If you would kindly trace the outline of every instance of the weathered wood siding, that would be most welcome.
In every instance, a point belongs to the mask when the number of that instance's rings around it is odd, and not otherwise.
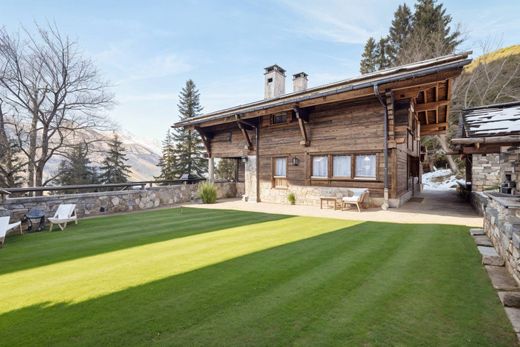
[[[374,98],[358,103],[340,103],[317,106],[310,109],[306,126],[310,146],[306,147],[300,143],[303,139],[296,117],[291,114],[289,123],[272,125],[268,115],[259,120],[260,137],[259,156],[261,195],[267,189],[277,190],[282,188],[273,188],[273,157],[287,157],[287,187],[290,191],[291,186],[364,188],[370,189],[372,197],[382,197],[384,185],[384,127],[383,123],[384,115],[382,105]],[[353,163],[357,154],[375,154],[377,159],[377,168],[376,179],[311,179],[311,168],[312,156],[322,154],[351,154]],[[415,141],[402,135],[406,133],[406,124],[394,124],[393,116],[389,128],[391,143],[395,137],[394,144],[390,143],[389,156],[389,174],[390,198],[395,198],[407,190],[407,154],[418,153],[416,148],[411,148],[409,141]],[[217,157],[238,157],[255,154],[255,150],[250,151],[245,148],[246,142],[243,135],[235,124],[228,124],[211,129],[213,136],[211,142],[212,156]],[[249,130],[251,141],[255,144],[255,130]],[[300,163],[296,166],[291,163],[295,156]],[[401,144],[395,143],[400,138]]]
[[[307,130],[310,141],[310,146],[306,147],[300,144],[302,137],[298,123],[294,121],[288,124],[261,127],[260,138],[260,177],[262,184],[271,183],[273,170],[272,163],[272,157],[283,156],[288,157],[287,176],[289,186],[294,185],[333,187],[370,188],[372,196],[382,196],[384,186],[383,181],[384,176],[383,139],[383,109],[376,99],[361,104],[353,105],[348,103],[319,106],[310,111],[307,126]],[[377,175],[376,180],[345,179],[311,179],[311,156],[320,154],[375,154],[377,158]],[[299,166],[291,165],[293,157],[299,158]]]

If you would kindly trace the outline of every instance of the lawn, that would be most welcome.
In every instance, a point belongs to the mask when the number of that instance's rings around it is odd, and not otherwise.
[[[145,212],[84,220],[66,230],[9,237],[5,248],[0,250],[0,345],[104,346],[109,345],[200,345],[241,346],[398,345],[505,346],[516,345],[516,337],[482,266],[474,243],[464,226],[423,225],[359,222],[320,218],[285,216],[247,212],[184,208]]]

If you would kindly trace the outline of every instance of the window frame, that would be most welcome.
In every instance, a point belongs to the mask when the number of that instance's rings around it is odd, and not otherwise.
[[[278,156],[277,157],[273,157],[273,168],[272,177],[275,178],[287,178],[288,156]],[[285,176],[276,175],[276,164],[277,160],[281,160],[279,159],[284,159],[285,161]]]
[[[330,179],[330,173],[329,164],[330,166],[329,154],[313,154],[312,153],[310,163],[311,161],[311,174],[310,178],[312,179],[319,180],[325,180]],[[314,171],[314,158],[316,157],[322,157],[326,158],[327,162],[326,163],[326,169],[327,171],[325,176],[315,176],[313,175]]]
[[[355,163],[354,167],[355,169],[353,177],[356,180],[360,180],[373,181],[377,180],[378,176],[378,158],[377,153],[360,153],[355,155]],[[358,176],[357,173],[357,157],[363,157],[366,156],[371,156],[375,157],[375,175],[373,176]]]
[[[288,112],[282,112],[274,114],[273,114],[269,116],[269,122],[270,126],[282,126],[291,123],[292,118],[292,114]],[[281,122],[276,122],[274,121],[277,116],[281,116],[285,117],[285,121]]]
[[[333,179],[352,179],[353,177],[352,173],[353,165],[352,160],[354,156],[355,159],[355,155],[342,153],[336,153],[334,154],[330,154],[331,160],[331,169],[330,178]],[[349,157],[350,159],[350,175],[348,176],[335,176],[334,173],[334,157]]]
[[[321,152],[311,153],[307,153],[308,167],[306,175],[308,181],[312,186],[312,181],[320,182],[324,181],[328,181],[329,185],[336,181],[347,181],[351,182],[356,181],[366,181],[371,182],[376,181],[380,181],[379,163],[380,161],[380,152],[336,152],[334,151],[325,153]],[[357,158],[362,156],[375,156],[375,176],[356,176],[356,164]],[[350,177],[333,176],[333,171],[334,169],[333,164],[334,156],[347,156],[351,158],[350,169]],[[313,176],[313,157],[327,157],[327,176]]]
[[[271,164],[272,168],[271,169],[271,184],[272,188],[277,189],[288,189],[288,158],[290,158],[286,155],[281,155],[283,156],[276,156],[272,157]],[[276,161],[279,159],[285,159],[285,176],[282,176],[276,175]]]

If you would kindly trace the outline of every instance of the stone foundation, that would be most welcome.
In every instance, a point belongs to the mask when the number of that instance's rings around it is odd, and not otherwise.
[[[273,188],[270,183],[260,182],[260,198],[262,202],[266,202],[284,204],[289,204],[287,197],[289,193],[294,193],[296,198],[296,205],[305,205],[320,206],[320,197],[340,197],[348,196],[349,188],[343,187],[331,187],[305,186],[291,185],[288,189],[280,188]],[[405,194],[398,199],[390,199],[390,207],[399,207],[411,197],[411,191],[409,194]],[[370,196],[369,202],[369,206],[374,207],[378,207],[382,205],[383,201],[383,197],[378,197]]]
[[[193,201],[197,199],[198,184],[183,184],[177,185],[153,187],[140,190],[131,190],[89,193],[41,196],[35,197],[26,197],[7,199],[0,205],[0,216],[11,215],[11,221],[20,221],[30,208],[37,208],[45,211],[47,217],[51,216],[60,204],[76,204],[76,212],[79,218],[89,216],[106,215],[115,213],[137,211],[163,207],[169,207],[178,204]],[[217,195],[219,199],[237,197],[238,192],[236,182],[218,182],[214,184],[217,189]]]
[[[504,261],[508,271],[519,284],[520,282],[520,208],[505,205],[498,199],[490,198],[488,200],[484,215],[484,233],[488,236],[497,252]]]

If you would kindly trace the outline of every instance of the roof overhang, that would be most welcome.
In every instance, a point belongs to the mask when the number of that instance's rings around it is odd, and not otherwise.
[[[276,98],[266,99],[206,114],[176,123],[172,127],[192,127],[196,126],[203,127],[236,121],[237,113],[243,119],[266,115],[289,110],[295,107],[308,107],[328,103],[374,96],[374,85],[382,92],[391,89],[399,89],[412,88],[426,82],[431,83],[456,77],[461,73],[463,67],[472,61],[467,56],[472,52],[464,52],[459,54],[455,54],[379,71],[354,78],[309,89],[300,92],[286,94]],[[431,80],[426,80],[427,76],[432,76]]]

